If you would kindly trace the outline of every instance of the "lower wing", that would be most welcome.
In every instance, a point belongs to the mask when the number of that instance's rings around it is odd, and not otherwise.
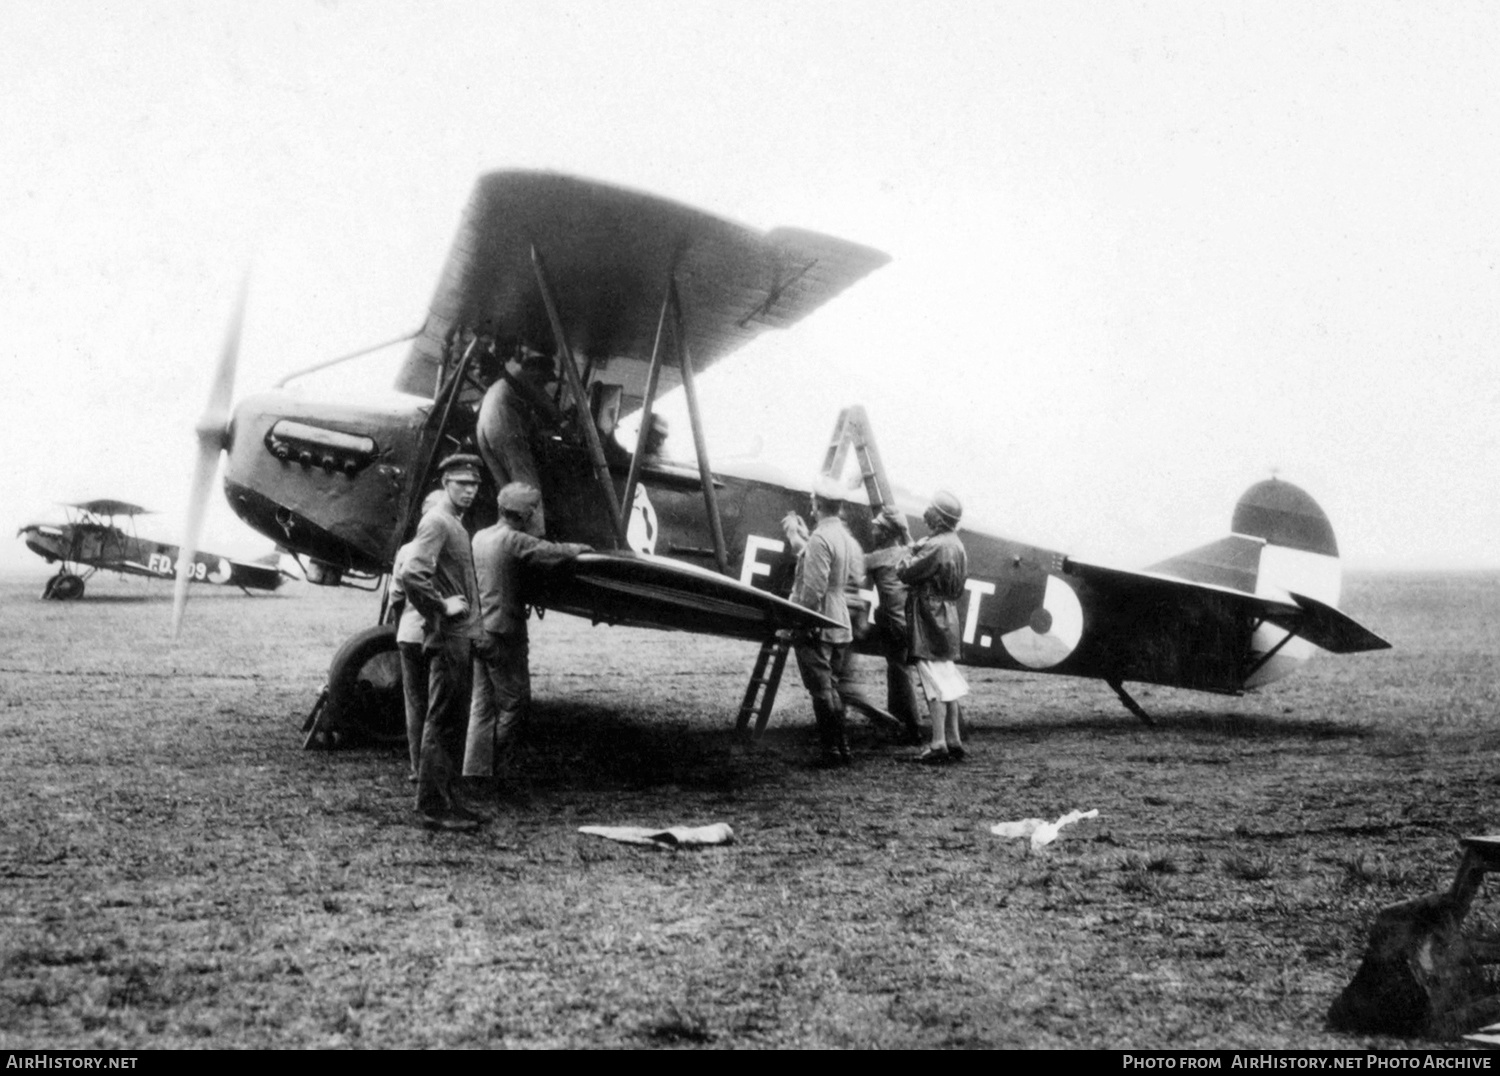
[[[533,599],[535,604],[600,622],[688,631],[758,640],[782,629],[799,630],[840,626],[834,621],[770,593],[692,565],[662,557],[637,554],[588,552],[548,573]]]

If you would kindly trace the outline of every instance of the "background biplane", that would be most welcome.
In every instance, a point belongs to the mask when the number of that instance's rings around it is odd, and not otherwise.
[[[134,519],[151,511],[119,500],[97,499],[63,505],[68,517],[65,523],[30,523],[17,531],[29,549],[50,563],[59,563],[59,571],[45,583],[42,598],[69,601],[84,596],[85,581],[100,569],[157,579],[172,579],[178,570],[179,546],[137,536]],[[193,552],[186,572],[189,581],[274,591],[286,577],[278,566],[279,554],[273,553],[260,561],[245,562],[204,552]],[[125,527],[116,524],[116,517],[125,517]]]
[[[306,577],[316,584],[375,584],[411,532],[441,455],[500,443],[510,433],[481,401],[502,381],[519,393],[523,360],[544,355],[553,374],[524,431],[543,489],[548,536],[596,547],[548,580],[533,598],[536,605],[605,622],[714,633],[763,643],[739,717],[764,727],[787,652],[778,630],[815,624],[816,616],[785,601],[795,565],[779,526],[787,511],[807,511],[809,480],[796,481],[754,461],[711,467],[694,383],[697,374],[768,328],[787,328],[889,260],[882,252],[824,235],[784,228],[762,233],[654,196],[556,174],[512,171],[481,176],[469,202],[426,319],[396,380],[401,394],[384,407],[311,400],[278,389],[230,405],[245,295],[236,308],[203,417],[190,521],[194,535],[222,452],[226,496],[237,515],[304,559]],[[965,663],[1104,679],[1143,718],[1123,686],[1130,680],[1236,695],[1287,674],[1319,647],[1345,653],[1389,645],[1336,609],[1341,579],[1337,545],[1325,515],[1300,488],[1274,480],[1254,486],[1235,507],[1230,537],[1138,572],[1096,565],[966,526],[971,575],[962,609]],[[402,728],[392,626],[381,623],[347,641],[334,658],[318,727],[360,722],[373,731]],[[921,503],[894,496],[862,410],[846,409],[835,430],[823,470],[861,488],[847,518],[855,537],[867,543],[872,509],[895,502],[922,536]],[[653,408],[660,393],[680,384],[689,413],[693,451],[684,461],[652,450]],[[476,502],[475,527],[493,513],[492,489]],[[634,416],[634,444],[624,441],[622,416]],[[180,621],[186,585],[180,581],[173,627]]]

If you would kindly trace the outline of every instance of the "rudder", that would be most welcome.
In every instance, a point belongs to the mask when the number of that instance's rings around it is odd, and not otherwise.
[[[1149,570],[1204,584],[1228,587],[1286,603],[1295,592],[1336,608],[1341,594],[1342,574],[1337,542],[1329,518],[1309,494],[1291,483],[1273,478],[1254,484],[1239,498],[1231,518],[1231,535],[1152,566]],[[1304,638],[1287,639],[1285,629],[1263,622],[1254,631],[1250,647],[1250,670],[1242,686],[1249,690],[1287,675],[1310,658],[1316,647]]]
[[[1336,606],[1340,596],[1342,575],[1337,541],[1328,517],[1312,497],[1293,484],[1274,478],[1253,485],[1237,502],[1231,522],[1231,533],[1263,541],[1254,592],[1271,597],[1292,590]]]

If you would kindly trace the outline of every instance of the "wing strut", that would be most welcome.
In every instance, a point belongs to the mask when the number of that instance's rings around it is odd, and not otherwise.
[[[664,340],[670,312],[673,343],[689,414],[710,531],[713,539],[715,561],[720,574],[729,575],[727,549],[696,391],[695,376],[683,324],[683,316],[675,277],[669,275],[659,314],[640,417],[635,450],[627,475],[623,498],[624,516],[617,518],[617,540],[622,547],[626,544],[626,535],[651,428],[651,419],[661,371],[665,358]]]
[[[696,391],[694,373],[688,346],[684,331],[681,305],[674,278],[669,284],[669,296],[674,316],[674,338],[693,435],[708,518],[714,543],[715,558],[720,574],[729,575],[727,549],[710,465]]]
[[[1260,657],[1244,675],[1243,679],[1247,680],[1254,675],[1263,667],[1288,643],[1297,636],[1296,632],[1283,628],[1284,634],[1283,638],[1279,641]],[[1263,616],[1252,629],[1252,633],[1267,621]]]
[[[589,419],[588,399],[564,331],[562,319],[546,273],[541,253],[534,244],[529,248],[535,274],[562,363],[570,392],[574,398],[579,418],[578,425],[582,427],[596,481],[603,492],[610,511],[613,530],[617,536],[623,533],[624,524],[621,510],[594,422]],[[617,546],[623,544],[617,538]]]
[[[652,413],[664,356],[662,344],[671,302],[672,291],[669,285],[664,294],[653,345],[637,435],[635,450],[630,464],[622,502],[624,515],[618,531],[620,544],[625,545],[630,514],[633,510],[635,494],[650,434]]]
[[[443,444],[451,414],[460,394],[472,360],[479,344],[477,335],[467,346],[448,380],[437,387],[433,407],[428,417],[426,430],[431,432],[420,467],[414,473],[417,479],[410,488],[400,528],[396,531],[400,537],[397,545],[410,539],[420,518],[420,505],[426,494],[433,467],[441,459]],[[392,548],[387,555],[394,557],[396,549]]]

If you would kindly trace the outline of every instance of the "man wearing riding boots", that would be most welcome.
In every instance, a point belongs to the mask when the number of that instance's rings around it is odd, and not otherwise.
[[[426,827],[454,831],[476,829],[480,821],[458,798],[450,741],[462,736],[469,710],[472,642],[481,635],[478,592],[469,539],[460,517],[472,504],[479,487],[482,463],[475,455],[454,454],[439,464],[444,496],[423,515],[399,576],[407,600],[424,618],[422,657],[427,672],[427,709],[418,761],[416,806]]]
[[[841,667],[835,670],[836,688],[846,717],[851,709],[863,712],[877,722],[903,724],[892,712],[882,709],[872,700],[859,681],[855,664],[854,647],[852,643],[845,653]],[[848,584],[845,595],[855,642],[862,640],[871,632],[870,608],[862,593],[864,579]],[[805,523],[793,510],[783,518],[782,525],[787,543],[793,554],[800,557],[811,537]],[[909,727],[904,734],[911,743],[921,742],[920,731],[913,735]],[[900,660],[905,662],[905,645],[903,641]],[[915,705],[913,700],[911,724],[915,724]],[[899,584],[903,602],[906,588]],[[894,580],[894,562],[889,576]],[[869,555],[865,564],[869,568]],[[904,663],[900,670],[905,673]]]
[[[820,740],[820,766],[848,765],[851,758],[844,727],[844,708],[836,687],[853,639],[846,589],[864,579],[863,553],[841,519],[845,491],[832,479],[821,475],[813,487],[812,508],[816,524],[798,558],[791,600],[836,622],[840,626],[815,628],[795,635],[795,652],[802,679],[811,696]],[[795,517],[791,516],[784,523],[790,526]]]
[[[931,533],[916,544],[897,569],[898,578],[909,586],[906,608],[910,657],[915,663],[928,702],[932,728],[930,745],[918,755],[918,762],[939,764],[962,759],[965,753],[961,740],[959,700],[968,693],[968,686],[954,662],[961,654],[961,632],[958,609],[967,575],[967,555],[956,531],[963,510],[960,501],[952,493],[939,490],[922,516]]]
[[[474,685],[463,768],[465,782],[486,783],[503,769],[530,698],[527,584],[535,575],[592,550],[587,544],[549,542],[528,533],[541,503],[540,491],[527,483],[515,482],[505,485],[498,494],[499,522],[473,536],[473,552],[478,582],[483,640],[476,645],[473,665]]]
[[[414,544],[409,541],[398,549],[392,566],[390,582],[390,616],[397,622],[396,641],[400,659],[410,767],[407,780],[415,785],[418,773],[422,732],[425,725],[427,706],[426,662],[423,658],[423,641],[426,629],[423,615],[406,599],[401,579]],[[423,515],[447,496],[443,490],[434,490],[427,495],[422,506]]]

